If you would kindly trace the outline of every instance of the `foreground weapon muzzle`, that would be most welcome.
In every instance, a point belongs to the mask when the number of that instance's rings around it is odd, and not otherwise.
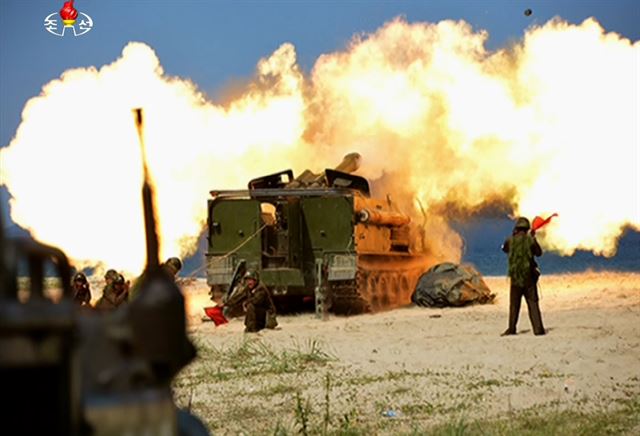
[[[143,113],[141,108],[134,109],[136,127],[138,134],[140,143],[143,168],[143,176],[144,178],[142,192],[142,196],[144,212],[144,219],[146,235],[147,263],[147,268],[157,268],[159,265],[158,252],[159,247],[157,233],[156,222],[153,204],[153,190],[151,185],[149,172],[146,159],[146,151],[143,132],[144,127],[143,118]]]
[[[134,344],[150,362],[159,380],[169,382],[177,372],[195,357],[195,349],[186,335],[186,321],[183,296],[173,279],[159,266],[158,253],[159,248],[153,199],[153,190],[146,161],[143,126],[143,109],[134,109],[135,121],[140,141],[144,176],[142,192],[147,249],[147,264],[143,277],[139,295],[130,303],[130,318],[134,333]]]

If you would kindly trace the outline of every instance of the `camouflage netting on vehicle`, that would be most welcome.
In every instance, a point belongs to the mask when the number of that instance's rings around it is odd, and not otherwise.
[[[451,263],[442,263],[434,266],[421,276],[411,297],[412,302],[420,306],[431,307],[462,306],[469,304],[484,304],[492,302],[495,298],[477,270],[469,265],[458,265]]]

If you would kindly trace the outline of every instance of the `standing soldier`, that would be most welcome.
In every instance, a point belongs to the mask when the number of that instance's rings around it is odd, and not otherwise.
[[[510,299],[509,322],[508,329],[501,335],[515,335],[522,297],[526,300],[529,316],[535,336],[545,334],[538,302],[537,284],[540,273],[534,256],[542,256],[542,250],[536,239],[533,231],[529,233],[530,226],[529,219],[520,216],[517,220],[511,237],[506,240],[502,247],[503,251],[508,254],[508,260],[510,283]]]
[[[242,307],[246,310],[245,323],[245,332],[258,332],[266,327],[271,328],[275,328],[277,324],[275,320],[275,306],[273,302],[268,288],[260,282],[257,272],[253,271],[247,271],[244,278],[244,294],[247,295]],[[267,317],[271,318],[268,323]]]
[[[90,306],[91,294],[90,287],[85,274],[81,272],[77,272],[74,276],[72,281],[73,295],[73,301],[78,304],[82,306]]]

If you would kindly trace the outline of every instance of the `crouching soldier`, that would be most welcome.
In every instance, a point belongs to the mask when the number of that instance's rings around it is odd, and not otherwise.
[[[161,268],[175,283],[178,272],[182,269],[182,262],[179,258],[175,257],[171,257],[164,262],[161,266]],[[127,297],[129,301],[133,300],[138,294],[145,279],[146,272],[143,272],[133,283],[130,287],[128,281],[126,286],[127,292]]]
[[[123,276],[114,270],[109,270],[105,276],[106,285],[103,290],[103,294],[96,304],[96,309],[107,310],[111,310],[116,308],[128,299],[128,287]]]
[[[258,273],[254,271],[248,271],[245,275],[243,281],[243,290],[239,291],[239,295],[244,294],[245,298],[243,303],[243,307],[246,313],[245,318],[245,332],[257,332],[265,328],[275,328],[277,325],[275,307],[270,292],[266,286],[259,281]]]
[[[176,277],[178,273],[182,268],[182,263],[180,259],[176,257],[169,257],[162,265],[162,269],[169,274],[170,277],[175,281]]]
[[[73,296],[73,301],[78,304],[82,306],[90,306],[91,294],[90,287],[85,274],[81,272],[79,272],[74,275],[72,282]]]
[[[515,335],[523,295],[527,304],[530,321],[535,335],[544,335],[545,333],[538,302],[539,301],[537,284],[540,273],[534,256],[542,256],[542,250],[535,237],[533,232],[529,233],[530,225],[528,218],[520,217],[517,221],[511,237],[506,240],[502,247],[503,251],[508,254],[508,262],[510,282],[510,304],[508,329],[501,335]]]

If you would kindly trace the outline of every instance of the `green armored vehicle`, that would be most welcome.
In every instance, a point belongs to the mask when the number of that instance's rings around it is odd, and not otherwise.
[[[353,152],[335,169],[317,175],[307,170],[294,180],[291,169],[249,181],[248,190],[211,191],[212,198],[208,202],[207,280],[215,301],[227,293],[237,265],[246,263],[247,268],[257,270],[263,283],[269,287],[278,306],[297,307],[304,301],[314,301],[317,314],[330,312],[348,314],[376,311],[386,308],[409,304],[411,294],[420,275],[430,266],[425,256],[410,253],[410,220],[408,216],[392,208],[389,202],[370,198],[368,180],[350,173],[357,169],[360,156]]]

